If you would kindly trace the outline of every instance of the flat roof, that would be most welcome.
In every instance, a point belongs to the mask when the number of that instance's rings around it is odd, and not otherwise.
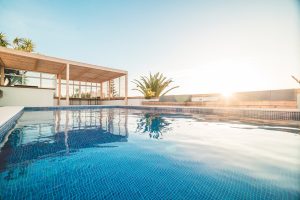
[[[70,80],[71,80],[100,83],[103,82],[126,75],[129,72],[122,70],[101,66],[95,65],[64,59],[42,55],[37,53],[31,53],[18,50],[10,49],[11,48],[0,47],[0,65],[6,68],[23,70],[37,72],[55,74],[61,74],[62,78],[66,77],[66,65],[69,64],[70,68]]]

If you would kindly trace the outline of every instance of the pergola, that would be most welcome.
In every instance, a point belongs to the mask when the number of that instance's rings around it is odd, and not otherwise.
[[[128,86],[128,72],[123,70],[116,69],[100,66],[78,62],[64,59],[47,56],[35,53],[30,53],[12,49],[3,47],[0,47],[0,56],[1,78],[0,85],[4,87],[4,76],[5,78],[4,69],[6,68],[22,70],[44,73],[55,74],[57,78],[58,90],[58,105],[61,98],[61,79],[66,79],[66,102],[69,106],[69,80],[78,81],[82,81],[94,83],[101,83],[101,92],[103,88],[103,82],[109,81],[122,76],[125,76],[125,103],[127,106]],[[110,92],[110,86],[109,88],[109,94]]]

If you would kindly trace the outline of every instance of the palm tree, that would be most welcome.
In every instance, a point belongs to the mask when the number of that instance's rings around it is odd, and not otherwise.
[[[13,41],[14,47],[15,48],[13,49],[20,50],[28,52],[33,52],[35,47],[34,43],[30,39],[26,38],[20,38],[16,37]]]
[[[13,47],[14,49],[18,49],[19,45],[20,47],[21,42],[21,38],[16,37],[13,41]]]
[[[25,81],[22,77],[26,72],[27,71],[23,71],[12,69],[5,68],[5,75],[6,73],[5,79],[6,85],[10,85],[21,84],[27,80],[25,78]],[[20,50],[28,52],[33,52],[35,46],[31,40],[27,38],[20,38],[16,37],[13,41],[13,48],[17,50]],[[5,34],[4,33],[0,33],[0,46],[7,47],[10,45],[6,38]]]
[[[8,47],[10,45],[7,39],[6,40],[6,35],[4,33],[0,32],[0,46],[3,47]]]
[[[171,123],[169,122],[159,114],[151,113],[146,113],[146,114],[141,117],[141,118],[137,120],[137,126],[136,131],[142,133],[149,133],[149,137],[152,138],[157,139],[161,139],[162,136],[164,132],[166,132],[171,129],[169,126]]]
[[[136,79],[132,82],[135,83],[137,88],[132,90],[136,90],[142,93],[146,99],[155,98],[157,98],[164,95],[170,91],[174,89],[179,87],[180,86],[175,86],[171,88],[166,91],[164,90],[174,81],[171,79],[167,79],[163,74],[158,72],[159,73],[157,73],[153,75],[150,73],[149,77],[143,76],[140,77],[140,81]]]
[[[27,52],[33,52],[35,47],[35,46],[31,39],[25,38],[24,37],[23,45],[24,49],[21,49]]]

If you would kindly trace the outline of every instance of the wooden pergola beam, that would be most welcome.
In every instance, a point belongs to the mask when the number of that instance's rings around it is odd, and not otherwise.
[[[38,67],[39,61],[40,60],[36,59],[33,70],[36,71]]]
[[[5,65],[1,57],[0,58],[0,65],[4,67],[5,67]]]
[[[100,99],[103,99],[103,82],[99,83],[101,84],[100,87]]]
[[[0,66],[1,70],[1,76],[0,85],[3,86],[4,86],[5,75],[4,71],[4,67],[2,66]]]
[[[86,73],[87,73],[91,70],[88,68],[87,68],[83,70],[78,74],[74,77],[71,78],[74,79],[75,79],[75,80],[80,78],[80,77]]]
[[[111,96],[111,80],[109,80],[108,83],[108,100],[110,100]]]
[[[101,79],[103,76],[103,82],[106,81],[111,80],[109,79],[114,79],[110,76],[104,76],[107,74],[111,74],[108,72],[104,72],[100,74],[96,74],[93,78],[89,78],[90,81],[88,82],[93,82],[94,80],[96,84],[101,76]],[[123,75],[119,75],[118,73],[117,77],[120,76],[121,76]]]
[[[0,71],[1,77],[0,82],[0,86],[4,86],[5,76],[5,65],[2,59],[0,57]]]
[[[78,66],[84,68],[89,68],[104,71],[115,73],[126,74],[126,71],[107,67],[90,64],[75,61],[64,59],[53,57],[43,55],[34,53],[25,52],[3,47],[0,47],[0,57],[4,56],[8,58],[15,58],[19,60],[18,61],[18,62],[23,63],[23,61],[19,59],[23,59],[32,60],[38,59],[42,61],[47,61],[53,63],[61,64],[63,65],[67,63],[72,66]]]

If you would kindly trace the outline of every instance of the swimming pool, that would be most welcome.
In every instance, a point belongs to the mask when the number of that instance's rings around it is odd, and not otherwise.
[[[143,110],[118,108],[106,108],[102,109],[37,111],[25,111],[15,127],[2,144],[0,155],[0,199],[300,199],[300,128],[294,127],[243,123],[236,121],[218,121],[218,118],[209,118],[204,115],[191,114],[161,113]]]

